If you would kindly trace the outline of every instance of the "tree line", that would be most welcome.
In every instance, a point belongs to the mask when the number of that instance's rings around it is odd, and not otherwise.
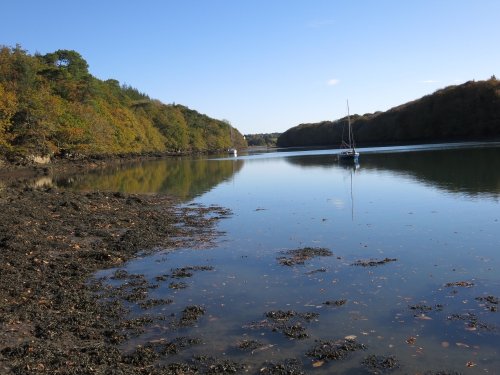
[[[65,153],[96,154],[107,154],[176,151],[216,151],[231,147],[230,126],[227,121],[216,120],[180,104],[164,104],[133,87],[113,79],[101,80],[89,74],[89,65],[78,52],[71,50],[60,50],[43,55],[38,53],[31,55],[19,45],[15,47],[0,46],[0,157],[6,159],[30,156],[50,156]],[[246,147],[247,143],[241,134],[233,127],[233,137],[237,148]]]
[[[282,134],[280,133],[265,133],[261,134],[245,134],[244,136],[248,144],[248,146],[275,147],[277,142],[278,137]]]
[[[449,86],[419,99],[399,106],[384,112],[369,113],[362,115],[352,115],[351,120],[355,140],[358,145],[366,145],[399,143],[434,142],[453,140],[488,139],[500,136],[500,81],[493,75],[490,79],[482,81],[470,81],[460,85]],[[323,146],[341,143],[342,138],[346,131],[347,117],[334,121],[325,121],[318,123],[301,124],[286,131],[278,138],[277,145],[281,147],[300,146]]]

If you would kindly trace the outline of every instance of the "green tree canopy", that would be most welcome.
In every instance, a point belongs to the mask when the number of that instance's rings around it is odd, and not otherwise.
[[[231,146],[229,127],[227,123],[212,118],[181,105],[167,105],[155,100],[131,85],[123,84],[113,78],[103,81],[92,76],[88,70],[88,64],[78,52],[71,50],[60,50],[42,55],[31,56],[17,44],[15,48],[0,45],[0,157],[16,157],[36,154],[45,156],[61,153],[76,153],[87,154],[136,152],[193,151],[197,150],[210,151],[222,150]],[[239,132],[234,131],[240,148],[247,144]]]

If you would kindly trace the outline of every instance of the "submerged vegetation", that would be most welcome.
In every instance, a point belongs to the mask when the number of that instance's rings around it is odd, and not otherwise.
[[[61,154],[111,154],[130,153],[221,150],[231,147],[230,123],[226,120],[216,120],[180,104],[164,104],[133,87],[113,79],[101,80],[89,74],[88,64],[78,52],[70,50],[59,50],[52,53],[30,55],[18,45],[14,47],[0,46],[0,158],[9,159],[30,156],[51,156]],[[246,147],[246,142],[238,130],[234,129],[233,136],[237,148]]]
[[[357,144],[374,144],[428,142],[454,140],[487,139],[493,136],[500,136],[500,81],[493,76],[485,81],[470,81],[460,85],[449,86],[417,100],[396,107],[384,112],[369,113],[361,115],[351,115],[351,121]],[[338,120],[301,124],[286,131],[278,138],[277,145],[281,147],[302,146],[320,146],[336,144],[341,142],[344,125],[347,121],[347,117]]]

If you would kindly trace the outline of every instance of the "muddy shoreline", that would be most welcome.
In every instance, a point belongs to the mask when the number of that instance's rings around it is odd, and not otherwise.
[[[118,346],[139,331],[146,322],[126,320],[127,310],[123,301],[149,302],[144,298],[133,299],[133,293],[146,293],[156,285],[148,285],[134,276],[129,290],[110,291],[103,286],[102,280],[90,280],[96,271],[118,267],[142,253],[161,247],[173,252],[177,247],[209,242],[218,235],[215,228],[219,219],[228,215],[228,211],[220,207],[181,206],[174,197],[157,194],[128,194],[98,191],[84,192],[72,192],[55,189],[36,189],[25,187],[0,187],[0,323],[0,373],[24,374],[28,373],[97,374],[160,374],[197,373],[200,366],[190,367],[184,364],[174,364],[160,368],[154,366],[157,355],[143,348],[136,353],[124,355]],[[55,169],[69,171],[101,167],[110,163],[110,159],[101,161],[57,162],[51,165],[3,165],[0,174],[2,180],[19,181],[34,174],[51,174]],[[105,301],[99,300],[96,293],[106,293],[113,296]],[[131,162],[138,156],[121,159]],[[148,301],[152,303],[168,303],[168,301]]]

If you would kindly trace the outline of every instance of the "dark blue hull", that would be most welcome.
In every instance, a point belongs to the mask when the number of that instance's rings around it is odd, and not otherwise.
[[[338,157],[339,161],[350,161],[354,162],[358,161],[359,153],[354,151],[350,151],[344,151],[340,153],[339,153]]]

